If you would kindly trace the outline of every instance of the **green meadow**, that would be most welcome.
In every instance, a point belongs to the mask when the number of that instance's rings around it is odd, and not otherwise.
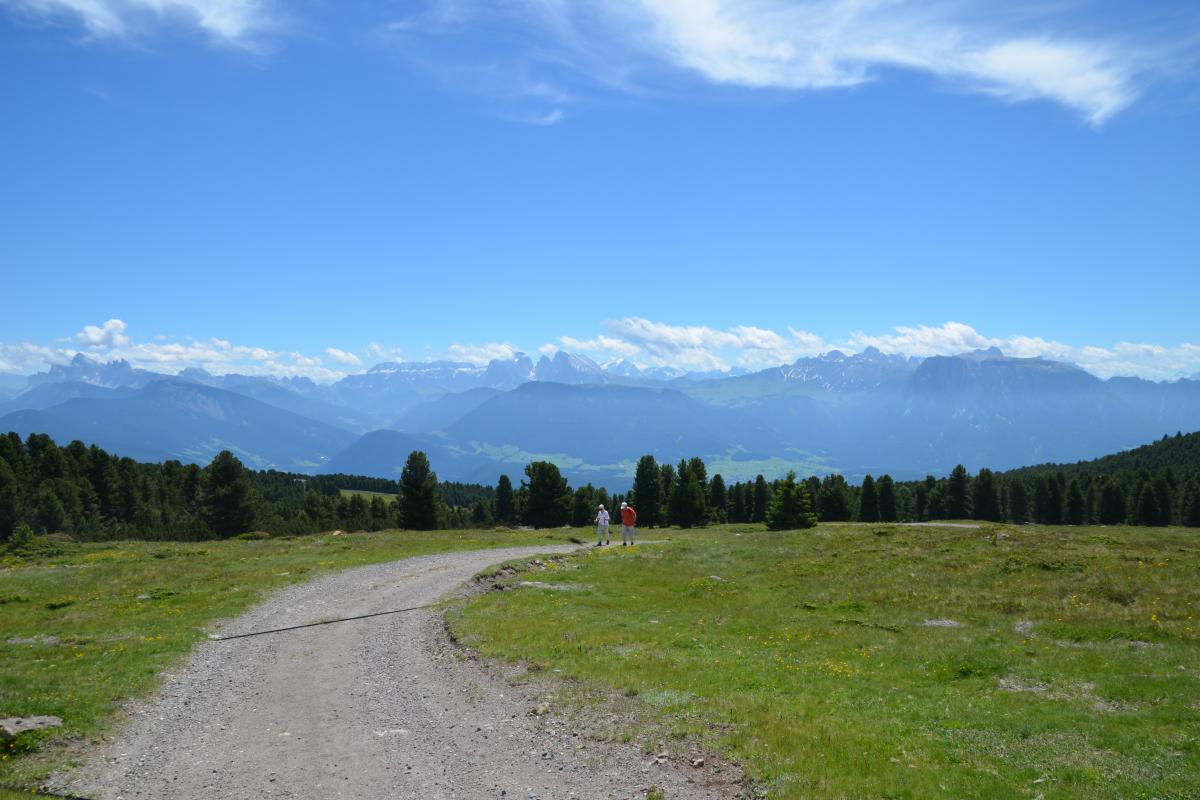
[[[751,526],[729,526],[694,532],[642,532],[665,543],[595,550],[541,567],[536,582],[572,584],[574,592],[532,587],[482,594],[451,613],[458,637],[486,655],[526,663],[534,674],[562,673],[564,692],[578,702],[605,697],[631,697],[646,722],[630,722],[624,737],[647,736],[646,747],[666,747],[682,755],[701,747],[730,756],[768,798],[1196,798],[1200,793],[1200,543],[1194,530],[1114,527],[1068,528],[993,526],[977,529],[872,525],[822,525],[811,531],[773,533]]]
[[[0,750],[0,787],[30,786],[71,758],[72,744],[99,736],[119,719],[123,701],[152,692],[162,671],[184,657],[215,621],[240,614],[270,591],[328,571],[450,550],[566,543],[565,531],[388,531],[378,533],[190,543],[132,542],[81,544],[42,537],[26,550],[24,556],[0,558],[0,710],[6,716],[56,715],[64,720],[63,728],[21,735]]]

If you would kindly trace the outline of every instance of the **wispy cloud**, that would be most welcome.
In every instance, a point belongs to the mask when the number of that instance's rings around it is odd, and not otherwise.
[[[521,351],[511,343],[489,343],[481,345],[475,345],[454,343],[446,350],[450,359],[480,365],[485,364],[492,360],[513,358]]]
[[[429,50],[426,57],[445,74],[477,78],[466,82],[479,90],[521,95],[536,72],[544,83],[589,79],[595,89],[673,91],[665,69],[690,73],[714,84],[795,91],[843,89],[874,81],[890,69],[930,75],[955,90],[990,95],[1009,102],[1044,100],[1066,106],[1097,126],[1132,104],[1156,72],[1168,70],[1174,51],[1159,32],[1139,37],[1133,26],[1115,23],[1108,32],[1079,24],[1089,13],[1087,0],[1064,10],[1063,4],[989,4],[976,0],[928,3],[911,0],[547,0],[521,3],[496,3],[479,0],[431,0],[426,11],[393,23],[389,30],[408,51],[428,36],[440,42],[466,40],[498,28],[504,31],[502,52],[496,44],[481,58],[474,49],[447,45]]]
[[[198,28],[220,43],[256,50],[261,48],[264,36],[280,30],[284,23],[283,15],[272,0],[0,0],[0,5],[11,7],[28,16],[49,21],[72,20],[79,22],[93,39],[131,39],[163,25],[176,23]]]
[[[337,363],[349,366],[358,366],[362,364],[361,358],[353,353],[333,347],[327,347],[325,351],[327,355]]]

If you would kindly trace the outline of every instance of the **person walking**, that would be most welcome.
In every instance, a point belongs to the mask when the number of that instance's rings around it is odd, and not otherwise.
[[[598,511],[596,519],[598,540],[595,546],[600,546],[610,544],[609,531],[610,515],[603,504],[598,505]]]
[[[634,527],[636,522],[637,516],[635,509],[626,502],[622,502],[620,509],[622,525],[622,542],[623,546],[634,544]]]

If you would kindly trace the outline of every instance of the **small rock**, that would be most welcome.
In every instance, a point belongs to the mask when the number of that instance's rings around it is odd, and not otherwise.
[[[934,620],[925,620],[923,624],[925,627],[946,628],[959,628],[964,627],[963,623],[950,619],[936,619]]]
[[[532,711],[533,715],[538,716],[543,716],[550,712],[550,707],[548,703],[543,702],[537,705]]]
[[[56,716],[33,716],[31,717],[11,717],[0,719],[0,739],[10,739],[21,733],[62,726],[62,719]]]
[[[692,767],[697,768],[703,767],[705,764],[705,759],[701,757],[699,758],[692,759],[691,763]]]

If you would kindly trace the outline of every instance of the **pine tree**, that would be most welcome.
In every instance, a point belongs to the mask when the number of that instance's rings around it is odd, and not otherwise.
[[[828,475],[822,482],[818,496],[817,513],[821,521],[849,521],[852,515],[851,510],[851,500],[849,488],[843,476],[839,475]]]
[[[1008,484],[1008,493],[1009,519],[1016,524],[1023,524],[1028,521],[1028,494],[1025,481],[1019,477],[1013,477]]]
[[[572,527],[586,527],[592,524],[598,511],[595,502],[595,489],[590,483],[577,489],[573,495],[571,522]]]
[[[510,478],[506,475],[501,475],[498,482],[495,499],[495,521],[503,525],[511,525],[515,523],[517,518],[515,500],[513,488]]]
[[[879,503],[874,478],[868,473],[863,480],[860,493],[859,510],[859,521],[867,523],[874,523],[879,521],[880,515]]]
[[[1083,525],[1086,521],[1085,497],[1077,479],[1072,479],[1067,486],[1065,506],[1064,522],[1069,525]]]
[[[976,477],[973,486],[972,508],[975,519],[991,521],[1000,521],[1002,517],[999,495],[994,474],[990,469],[982,468]]]
[[[402,470],[399,483],[400,495],[400,511],[403,527],[410,530],[433,530],[438,528],[440,505],[437,475],[432,471],[427,455],[422,451],[412,451],[408,457]]]
[[[1105,479],[1102,484],[1097,512],[1098,522],[1103,525],[1118,525],[1125,522],[1127,515],[1125,491],[1111,479]]]
[[[718,473],[713,476],[708,488],[708,501],[711,519],[718,523],[724,523],[728,517],[728,491],[722,476]]]
[[[565,478],[561,474],[557,466],[550,462],[541,461],[531,463],[524,468],[527,478],[528,497],[524,513],[524,522],[535,528],[561,527],[570,521],[573,496]]]
[[[1200,481],[1193,479],[1184,490],[1181,508],[1181,522],[1184,526],[1193,527],[1200,527]]]
[[[1138,525],[1146,525],[1150,526],[1157,525],[1160,515],[1156,496],[1153,487],[1148,483],[1143,483],[1137,499],[1134,523]]]
[[[805,483],[796,481],[796,473],[792,470],[777,486],[771,501],[765,522],[769,530],[789,530],[811,528],[817,524],[816,516],[812,510],[812,503]]]
[[[763,475],[759,474],[755,478],[753,494],[753,507],[751,522],[765,522],[767,510],[770,500],[770,495],[767,483]]]
[[[970,518],[972,512],[969,491],[970,478],[964,466],[959,464],[952,470],[946,485],[946,514],[949,519],[965,519]]]
[[[245,466],[227,449],[218,454],[205,470],[203,493],[203,515],[210,528],[218,537],[225,538],[252,530],[255,522],[255,507],[257,498]],[[136,522],[127,509],[125,519],[129,522]],[[127,481],[136,482],[135,478]]]
[[[8,541],[11,537],[20,517],[19,501],[20,497],[18,481],[14,471],[5,460],[0,459],[0,543]]]
[[[881,522],[894,522],[898,521],[897,497],[893,479],[889,474],[882,475],[877,483],[879,502],[879,517]]]
[[[639,517],[638,522],[640,526],[654,527],[662,523],[660,509],[663,504],[662,491],[662,474],[653,455],[644,455],[639,459],[636,469],[632,492]]]

